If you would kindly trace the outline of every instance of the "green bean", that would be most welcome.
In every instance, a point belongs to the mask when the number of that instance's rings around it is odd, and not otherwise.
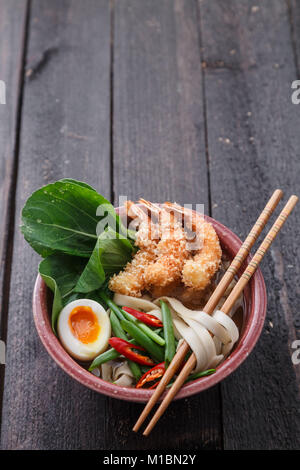
[[[164,339],[163,330],[163,328],[156,328],[155,330],[154,328],[154,332],[160,336]]]
[[[212,374],[216,372],[216,369],[209,369],[204,371],[192,374],[187,378],[185,382],[186,382],[197,379],[201,377],[207,376]]]
[[[120,355],[115,349],[111,348],[98,356],[94,359],[88,370],[91,371],[96,368],[100,366],[102,364],[114,359],[118,358]]]
[[[163,338],[159,335],[153,330],[145,324],[144,323],[140,321],[132,315],[125,311],[125,310],[121,309],[121,312],[125,318],[129,321],[133,323],[137,326],[150,338],[155,342],[162,346],[166,345],[165,344],[165,339]]]
[[[110,349],[109,349],[103,353],[102,353],[94,359],[88,370],[91,371],[96,368],[100,366],[102,364],[115,359],[122,355],[113,348]],[[127,341],[133,345],[137,342],[133,339],[129,340]]]
[[[165,301],[160,301],[161,306],[164,336],[166,344],[165,349],[165,367],[167,368],[171,362],[175,354],[176,349],[175,346],[175,338],[174,333],[173,322],[171,314],[169,307]]]
[[[127,333],[129,333],[133,338],[140,346],[144,347],[153,358],[159,362],[162,362],[164,357],[164,352],[163,348],[158,345],[153,341],[142,331],[141,331],[139,327],[133,323],[127,320],[122,320],[121,325]]]
[[[129,341],[125,332],[122,328],[118,318],[113,310],[112,312],[111,310],[110,316],[110,320],[113,332],[114,332],[115,336],[116,336],[127,341]],[[139,365],[131,360],[127,359],[128,364],[131,371],[135,379],[137,380],[141,377],[142,373]]]
[[[120,321],[124,319],[124,318],[132,322],[138,326],[144,333],[157,343],[162,346],[165,344],[165,340],[146,325],[138,320],[133,316],[120,308],[103,292],[100,292],[99,296],[117,316]]]
[[[120,321],[124,319],[124,317],[123,313],[119,307],[103,292],[100,292],[99,295],[101,298],[107,305],[116,315]]]
[[[207,370],[189,375],[185,381],[184,383],[186,383],[190,381],[195,380],[202,377],[210,375],[216,372],[216,369],[209,369]],[[166,388],[168,388],[172,386],[174,382],[175,381],[173,381],[169,383]]]
[[[113,311],[111,311],[110,314],[110,320],[112,329],[115,336],[121,338],[125,340],[128,340],[128,338],[125,332],[121,326],[119,319]]]

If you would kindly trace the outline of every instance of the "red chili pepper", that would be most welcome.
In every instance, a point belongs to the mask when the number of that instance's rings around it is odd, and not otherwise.
[[[138,311],[134,309],[127,307],[122,307],[123,310],[132,315],[140,321],[150,326],[156,327],[158,328],[163,327],[163,324],[160,319],[150,314]]]
[[[133,350],[138,350],[145,351],[145,349],[138,345],[134,345],[127,341],[117,337],[113,337],[109,339],[109,344],[118,352],[122,355],[131,360],[139,364],[149,366],[156,364],[150,357],[140,354]]]
[[[140,379],[136,385],[136,388],[141,388],[146,384],[148,384],[154,381],[154,383],[148,387],[146,388],[151,389],[152,389],[156,388],[160,380],[164,374],[165,372],[165,364],[166,363],[162,362],[151,369],[144,374]]]

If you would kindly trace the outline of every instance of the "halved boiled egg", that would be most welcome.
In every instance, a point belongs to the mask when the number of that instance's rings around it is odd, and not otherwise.
[[[111,335],[111,325],[108,315],[103,307],[96,301],[88,299],[79,299],[67,304],[62,310],[58,319],[57,329],[59,338],[64,347],[72,357],[84,361],[91,360],[107,349],[108,345],[108,341]]]

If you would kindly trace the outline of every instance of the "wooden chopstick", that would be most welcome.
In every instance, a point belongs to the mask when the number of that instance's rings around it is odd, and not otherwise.
[[[251,249],[279,202],[283,194],[281,190],[276,189],[266,205],[235,257],[205,306],[203,309],[206,313],[211,314],[221,298],[243,262],[248,255]],[[188,344],[184,341],[176,353],[172,361],[167,369],[158,386],[155,390],[133,428],[133,432],[138,430],[156,403],[170,381],[173,377],[183,361],[190,348]]]
[[[237,283],[222,307],[222,313],[229,314],[234,304],[257,269],[261,261],[288,217],[298,201],[298,196],[292,195],[261,244]],[[143,434],[147,436],[151,431],[173,399],[196,364],[196,359],[193,353],[181,371],[173,385],[159,407],[145,430]]]

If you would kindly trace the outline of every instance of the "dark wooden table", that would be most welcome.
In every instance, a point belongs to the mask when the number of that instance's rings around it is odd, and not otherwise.
[[[292,363],[292,344],[300,335],[299,285],[300,263],[299,225],[300,209],[296,209],[261,266],[268,289],[268,310],[264,330],[254,351],[242,366],[221,384],[194,397],[173,403],[150,437],[146,439],[130,431],[143,406],[112,399],[95,393],[72,380],[49,358],[38,337],[33,323],[31,298],[39,259],[24,241],[19,230],[21,207],[34,189],[63,177],[72,177],[88,182],[115,204],[121,194],[136,199],[142,196],[154,201],[175,200],[181,203],[204,203],[206,211],[243,238],[274,189],[281,186],[286,197],[292,193],[300,194],[300,107],[291,102],[291,85],[300,75],[300,3],[295,0],[114,0],[0,0],[0,79],[6,82],[6,105],[0,105],[0,264],[1,337],[6,343],[6,365],[1,365],[1,402],[2,412],[1,445],[3,449],[165,449],[191,450],[212,449],[296,449],[300,444],[299,388],[300,366]]]

